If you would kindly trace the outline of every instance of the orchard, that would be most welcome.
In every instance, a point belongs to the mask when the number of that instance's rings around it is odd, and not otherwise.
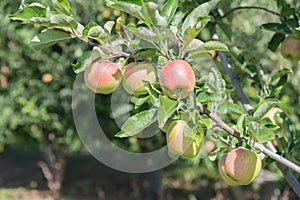
[[[295,199],[300,197],[300,112],[299,108],[300,46],[300,2],[273,0],[261,6],[240,1],[239,3],[226,0],[205,0],[127,1],[105,0],[105,9],[100,13],[105,20],[100,23],[96,18],[84,24],[79,20],[85,13],[75,13],[72,1],[63,0],[51,1],[22,2],[18,10],[10,14],[10,20],[15,23],[31,24],[40,32],[31,39],[30,46],[36,51],[43,51],[54,46],[67,45],[74,41],[85,45],[75,63],[70,60],[72,70],[76,75],[70,108],[73,112],[74,125],[81,141],[89,153],[109,167],[121,171],[133,173],[142,173],[155,172],[171,165],[178,160],[185,160],[202,165],[215,173],[214,178],[219,177],[222,184],[237,187],[249,187],[258,183],[258,177],[263,177],[262,171],[266,170],[278,173],[290,187]],[[106,117],[112,117],[119,126],[116,132],[102,133],[108,129],[102,116],[98,116],[95,110],[102,102],[97,97],[107,98],[111,105],[102,105],[106,111]],[[114,137],[120,143],[119,147],[125,146],[135,141],[137,152],[127,152],[106,141]],[[54,76],[51,71],[43,73],[42,80],[46,86],[54,82]],[[250,19],[245,18],[250,12],[257,13],[254,17],[258,24],[252,25]],[[110,19],[110,13],[113,9],[116,19]],[[55,81],[64,81],[62,77]],[[238,19],[243,23],[237,24]]]

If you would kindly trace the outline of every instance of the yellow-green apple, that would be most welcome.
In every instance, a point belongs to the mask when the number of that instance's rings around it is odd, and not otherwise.
[[[204,135],[201,135],[193,130],[187,123],[186,121],[182,120],[174,120],[169,126],[167,132],[167,144],[169,152],[172,154],[178,155],[190,158],[197,156],[200,150],[202,142],[203,142]]]
[[[156,73],[156,69],[150,64],[145,62],[142,62],[138,63],[131,63],[125,66],[123,70],[123,77],[122,84],[124,89],[130,94],[132,94],[136,96],[144,94],[148,93],[145,89],[143,80],[144,81],[146,81],[150,83],[155,83],[157,78]]]
[[[101,94],[109,94],[116,90],[120,84],[121,82],[122,76],[122,72],[118,65],[114,63],[110,62],[98,61],[100,62],[95,62],[88,66],[85,70],[84,75],[84,79],[86,84],[88,88],[92,90],[93,92]]]
[[[222,156],[218,164],[219,173],[226,183],[233,186],[240,185],[247,185],[251,183],[257,176],[261,170],[262,164],[261,160],[257,154],[253,151],[250,150],[243,147],[239,147],[230,151],[230,152]]]
[[[183,60],[173,60],[168,63],[164,66],[160,72],[159,77],[159,79],[160,85],[164,93],[169,97],[173,99],[182,99],[186,97],[194,90],[195,84],[195,75],[193,70],[189,63]]]
[[[299,60],[300,60],[300,38],[298,38],[294,36],[289,36],[285,38],[282,44],[282,48],[281,50],[283,57],[288,59],[292,61]]]

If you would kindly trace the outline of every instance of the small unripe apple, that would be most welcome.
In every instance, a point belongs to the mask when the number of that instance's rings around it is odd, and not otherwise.
[[[239,147],[239,148],[234,149],[227,154],[223,155],[218,164],[219,171],[221,176],[227,184],[235,186],[238,185],[247,185],[251,183],[256,177],[259,173],[261,169],[262,165],[262,163],[258,155],[254,152],[243,147]]]
[[[143,81],[146,81],[150,83],[155,83],[157,78],[156,77],[156,70],[151,64],[143,62],[141,63],[131,63],[125,66],[123,70],[123,77],[122,84],[124,89],[130,94],[132,94],[136,96],[144,94],[148,93],[145,89]]]
[[[164,66],[159,75],[159,77],[160,85],[164,93],[169,97],[173,99],[182,99],[186,97],[194,90],[195,84],[195,75],[193,70],[189,64],[189,63],[183,60],[173,60]]]
[[[121,82],[122,76],[122,72],[118,65],[114,63],[101,61],[93,63],[86,68],[84,74],[84,79],[87,86],[90,89],[94,92],[100,94],[109,94],[116,90]]]
[[[282,55],[283,57],[288,59],[292,61],[299,60],[300,60],[300,38],[298,38],[291,36],[289,36],[285,38],[282,44],[282,51],[281,49]]]
[[[188,125],[186,121],[182,120],[176,120],[172,122],[168,128],[167,133],[167,143],[169,152],[176,155],[183,155],[181,156],[192,158],[198,155],[199,152],[203,141],[204,135],[197,135],[192,128]]]

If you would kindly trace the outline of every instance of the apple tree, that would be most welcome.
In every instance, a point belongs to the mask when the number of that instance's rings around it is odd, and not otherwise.
[[[85,52],[72,67],[75,73],[84,75],[86,86],[93,92],[103,94],[114,93],[123,88],[129,93],[131,106],[130,115],[124,122],[114,136],[119,138],[138,137],[141,132],[154,125],[160,130],[159,137],[166,143],[170,157],[197,157],[204,141],[211,141],[215,144],[207,156],[214,162],[218,162],[220,175],[226,183],[233,185],[246,185],[251,183],[260,172],[261,168],[267,167],[270,162],[275,162],[296,194],[300,196],[300,187],[296,177],[300,174],[299,160],[299,113],[291,108],[299,103],[293,92],[293,88],[297,91],[295,83],[298,77],[300,32],[299,23],[299,3],[276,0],[272,1],[271,9],[253,5],[240,6],[241,2],[215,0],[205,1],[180,1],[176,0],[158,1],[128,1],[106,0],[106,6],[127,13],[114,21],[108,21],[103,24],[99,24],[93,20],[85,24],[78,21],[77,16],[67,0],[52,1],[45,4],[38,3],[22,4],[18,12],[11,15],[11,19],[45,28],[31,40],[31,45],[36,51],[72,39],[76,39],[87,44],[91,49]],[[243,17],[244,10],[258,12],[256,23],[262,22],[256,26],[251,26],[250,19],[243,18],[243,24],[236,24],[237,17]],[[277,67],[274,57],[283,55],[281,62],[289,62],[283,58],[290,59],[292,66],[286,67],[281,64]],[[134,18],[137,23],[127,23],[126,18]],[[270,14],[273,18],[263,18]]]

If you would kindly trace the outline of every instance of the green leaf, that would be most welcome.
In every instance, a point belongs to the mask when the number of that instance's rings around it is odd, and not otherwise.
[[[281,69],[276,72],[272,75],[272,81],[273,81],[280,78],[290,74],[294,72],[290,69],[288,68],[284,68],[282,69]]]
[[[197,100],[202,103],[206,103],[217,102],[224,100],[223,99],[222,95],[215,93],[210,93],[206,91],[204,91],[200,93],[197,96]]]
[[[152,43],[156,42],[158,39],[158,38],[157,34],[153,32],[153,31],[148,28],[144,27],[135,28],[131,27],[132,28],[127,28],[127,30],[135,35],[139,38],[149,42]]]
[[[178,7],[178,2],[180,1],[176,0],[168,0],[164,5],[162,11],[162,18],[163,16],[166,20],[168,25],[169,24],[172,20],[175,14]]]
[[[127,1],[123,0],[105,0],[107,6],[111,8],[119,10],[127,13],[133,16],[142,21],[148,26],[150,26],[152,23],[150,17],[147,12],[145,8],[144,10],[144,2],[141,0],[135,0],[137,1],[131,0]]]
[[[148,127],[152,124],[157,120],[157,109],[149,109],[151,110],[146,110],[136,114],[132,116],[122,125],[121,130],[121,131],[114,136],[121,138],[133,136],[138,134],[143,130]]]
[[[261,128],[257,137],[259,143],[265,143],[271,140],[275,139],[275,135],[273,130],[266,128]]]
[[[202,4],[196,8],[188,15],[183,23],[182,27],[181,28],[181,32],[184,33],[189,28],[194,28],[198,25],[199,21],[199,18],[206,16],[208,16],[211,10],[215,8],[215,6],[221,1],[219,0],[212,0]]]
[[[230,41],[233,33],[232,32],[232,28],[231,24],[225,23],[221,21],[218,21],[217,24],[227,37]]]
[[[192,27],[187,27],[184,33],[183,37],[183,41],[185,45],[188,45],[200,32],[207,24],[210,20],[210,17],[208,16],[202,16],[204,17],[199,17],[197,23]]]
[[[247,114],[242,114],[238,119],[236,127],[236,130],[242,134],[243,135],[245,135],[246,130],[247,126]]]
[[[82,32],[82,34],[83,38],[87,38],[89,36],[89,32],[92,27],[95,27],[99,25],[95,22],[89,22],[84,28]]]
[[[76,64],[72,64],[73,70],[73,71],[77,74],[85,70],[86,67],[90,64],[91,64],[91,62],[90,58],[92,54],[92,51],[87,51],[79,58],[78,59]]]
[[[286,34],[291,34],[292,32],[290,28],[282,24],[278,23],[267,23],[262,25],[261,24],[261,28],[267,30],[275,32],[281,34],[285,35]]]
[[[15,20],[17,20],[25,22],[30,22],[30,19],[35,18],[45,18],[46,16],[46,8],[40,4],[32,4],[28,6],[27,6],[15,13],[11,15],[10,14],[10,19]]]
[[[71,8],[71,6],[68,1],[69,0],[48,0],[49,3],[52,9],[56,10],[59,14],[64,14],[70,16],[75,17],[75,13],[74,12]]]
[[[212,50],[219,51],[229,51],[227,45],[221,42],[217,41],[210,41],[206,42],[200,45],[199,47],[195,49],[191,52],[190,56],[194,56],[200,54],[212,51]]]
[[[59,42],[70,39],[73,37],[69,34],[68,33],[57,30],[49,29],[47,29],[45,30],[36,36],[31,40],[31,47],[35,50],[41,50],[41,49],[49,47]]]
[[[258,105],[254,107],[253,112],[253,118],[256,122],[257,121],[261,120],[264,115],[272,108],[277,105],[278,105],[279,101],[280,100],[274,99],[268,99],[266,100],[265,100],[259,103]]]
[[[68,16],[64,14],[59,14],[55,15],[52,15],[50,18],[50,20],[51,26],[55,27],[64,28],[72,28],[76,29],[78,25],[77,21],[72,17]]]
[[[275,51],[282,41],[284,40],[285,36],[284,34],[279,33],[275,33],[271,39],[268,43],[268,47],[271,51],[275,52]]]
[[[177,110],[178,102],[179,101],[173,100],[164,95],[160,95],[159,98],[160,105],[158,109],[158,126],[159,128],[163,128],[168,119],[170,118],[173,113]]]

